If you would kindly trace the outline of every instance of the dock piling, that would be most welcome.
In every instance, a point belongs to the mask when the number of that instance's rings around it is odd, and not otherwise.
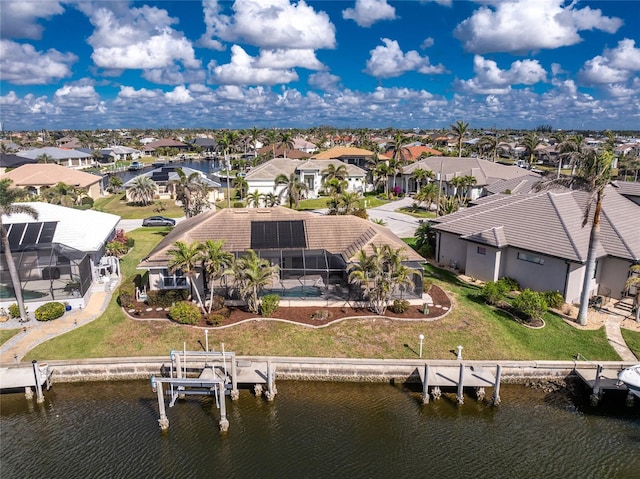
[[[169,429],[169,421],[167,416],[165,407],[162,382],[157,382],[153,381],[154,386],[155,384],[157,394],[159,409],[159,414],[160,416],[158,422],[160,427],[163,431]]]
[[[44,398],[42,388],[40,371],[39,369],[37,360],[33,360],[32,365],[35,378],[36,398],[36,403],[40,403],[44,402]]]
[[[603,368],[602,364],[598,364],[597,367],[595,380],[591,396],[590,397],[590,402],[593,407],[597,406],[602,396],[601,387],[601,379]]]
[[[225,387],[224,383],[220,382],[217,386],[218,387],[219,397],[220,416],[219,427],[221,432],[227,432],[229,427],[229,422],[226,415],[226,402]]]
[[[267,401],[272,402],[275,397],[276,392],[274,382],[274,375],[273,366],[271,360],[267,360],[267,391],[265,394]]]
[[[496,368],[496,378],[494,388],[493,400],[492,402],[494,406],[498,406],[501,403],[500,394],[501,369],[503,369],[499,363]]]
[[[423,404],[428,404],[429,402],[429,385],[428,381],[429,369],[429,365],[425,362],[424,367],[423,387],[422,400]]]
[[[460,405],[464,404],[464,391],[463,393],[464,385],[464,374],[465,368],[463,363],[462,362],[460,363],[459,378],[457,392],[457,404]]]

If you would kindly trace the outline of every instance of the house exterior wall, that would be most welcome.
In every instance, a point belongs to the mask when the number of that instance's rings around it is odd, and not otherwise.
[[[500,269],[500,261],[503,253],[498,249],[490,246],[468,242],[467,246],[465,270],[465,274],[483,281],[495,281],[499,279]]]
[[[565,296],[565,301],[568,303],[579,303],[585,269],[584,265],[577,263],[570,263],[568,269]]]
[[[466,263],[467,255],[467,242],[459,238],[458,235],[444,232],[439,232],[437,240],[437,253],[436,257],[438,262],[442,264],[458,268],[464,268]]]
[[[623,295],[628,274],[631,264],[629,261],[616,258],[606,257],[608,258],[602,258],[599,262],[600,269],[599,280],[598,294],[610,297],[616,299],[620,299]]]
[[[519,283],[522,288],[527,288],[537,291],[554,291],[565,292],[565,279],[567,275],[567,264],[565,260],[543,255],[539,253],[533,253],[523,250],[515,248],[508,248],[505,252],[503,275],[514,279]],[[538,258],[542,263],[532,262]]]

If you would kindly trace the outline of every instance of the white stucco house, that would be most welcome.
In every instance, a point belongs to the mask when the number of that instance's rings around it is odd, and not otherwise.
[[[472,277],[487,281],[494,281],[504,277],[514,278],[524,288],[540,291],[557,291],[563,294],[566,302],[579,303],[585,271],[593,209],[586,225],[582,225],[588,195],[584,192],[564,190],[517,195],[493,195],[480,199],[469,208],[432,220],[432,227],[436,233],[436,262],[453,267]],[[615,187],[607,186],[601,216],[601,233],[597,253],[596,272],[591,282],[590,293],[618,299],[636,291],[625,291],[625,283],[629,274],[629,267],[640,262],[640,206],[619,193]]]
[[[257,191],[261,194],[275,193],[278,197],[282,193],[285,187],[284,185],[275,186],[275,178],[282,174],[289,177],[291,173],[295,173],[298,179],[309,187],[307,198],[317,198],[322,190],[326,174],[322,173],[332,164],[336,167],[344,165],[348,173],[347,182],[347,192],[364,192],[366,171],[354,165],[349,165],[337,160],[297,160],[285,158],[276,158],[261,165],[251,170],[245,177],[249,192]]]

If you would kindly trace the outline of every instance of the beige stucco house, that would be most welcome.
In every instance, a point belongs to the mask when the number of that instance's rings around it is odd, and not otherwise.
[[[55,164],[50,163],[48,164],[25,164],[7,173],[0,175],[0,178],[8,178],[12,180],[14,186],[26,189],[31,193],[38,196],[44,188],[51,188],[62,182],[69,186],[73,186],[86,189],[88,195],[95,200],[103,195],[102,182],[102,177],[97,175],[69,168]]]

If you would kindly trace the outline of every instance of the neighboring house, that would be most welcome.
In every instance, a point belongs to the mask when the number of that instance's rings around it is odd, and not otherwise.
[[[486,281],[494,281],[503,277],[512,277],[523,287],[539,291],[559,291],[569,303],[579,302],[585,271],[593,209],[588,224],[583,227],[582,222],[588,194],[580,191],[546,191],[527,195],[494,195],[480,199],[472,207],[432,220],[432,227],[437,235],[436,262],[462,270],[467,275]],[[624,295],[624,287],[630,266],[640,261],[640,206],[619,194],[614,187],[608,186],[605,191],[601,216],[601,243],[598,247],[596,273],[591,283],[590,292],[616,298]]]
[[[640,182],[627,182],[618,180],[620,181],[611,182],[613,186],[619,193],[635,203],[640,205]]]
[[[187,177],[194,173],[198,174],[202,182],[210,188],[208,199],[212,204],[221,199],[221,185],[207,177],[203,172],[182,166],[170,165],[166,165],[152,170],[135,177],[123,184],[126,194],[127,200],[131,201],[129,194],[129,188],[139,176],[147,176],[157,184],[159,197],[164,199],[175,198],[176,194],[176,188],[174,182],[180,179],[176,170],[180,168]]]
[[[114,146],[106,148],[100,150],[102,157],[107,159],[109,162],[138,160],[142,156],[142,152],[136,149],[124,146]]]
[[[362,169],[366,169],[376,153],[365,149],[354,147],[335,147],[313,155],[310,159],[317,160],[322,160],[337,159],[344,163],[357,166]],[[390,159],[384,155],[378,155],[380,159]]]
[[[59,165],[71,168],[78,169],[87,168],[92,166],[94,162],[92,154],[85,153],[74,149],[66,149],[54,147],[46,147],[40,148],[20,151],[16,153],[16,155],[33,160],[37,161],[39,157],[46,155],[51,158],[51,161]]]
[[[85,307],[95,287],[104,290],[111,281],[110,276],[119,276],[119,265],[115,257],[104,257],[106,244],[114,238],[120,216],[89,210],[79,210],[46,203],[33,202],[24,204],[34,208],[38,213],[37,220],[26,214],[3,215],[2,222],[7,231],[12,254],[19,273],[24,298],[31,313],[42,303],[56,300],[69,302],[74,307]],[[6,307],[16,301],[4,253],[0,255],[0,307]]]
[[[424,145],[408,145],[402,149],[402,156],[406,162],[413,162],[418,160],[422,157],[437,156],[441,156],[443,152]],[[384,153],[387,157],[391,158],[393,154],[393,150],[388,150]]]
[[[195,241],[224,240],[224,250],[238,256],[251,249],[281,268],[268,289],[277,291],[284,297],[298,294],[301,287],[310,287],[312,292],[330,292],[344,296],[348,296],[348,267],[362,248],[370,254],[372,245],[388,244],[394,249],[402,249],[405,259],[403,263],[415,268],[414,287],[404,293],[405,297],[422,298],[423,279],[422,275],[424,259],[391,232],[388,228],[354,216],[327,216],[306,212],[300,212],[281,207],[270,208],[226,209],[204,213],[182,221],[139,263],[138,269],[148,270],[148,290],[190,288],[187,280],[179,270],[171,274],[167,268],[171,258],[167,251],[173,249],[176,241],[191,243]],[[203,294],[206,282],[199,270],[194,286]],[[215,290],[225,284],[223,279],[221,284],[212,285]]]
[[[28,190],[32,194],[39,195],[44,188],[49,188],[54,187],[61,182],[67,185],[86,189],[87,195],[94,199],[101,197],[103,193],[102,186],[102,177],[100,176],[72,169],[54,164],[34,164],[32,163],[23,165],[7,173],[0,175],[0,178],[10,178],[15,186]]]
[[[171,152],[172,155],[176,155],[180,153],[184,153],[190,149],[190,145],[171,139],[166,138],[154,141],[144,144],[143,151],[146,154],[153,154],[159,149],[164,149]]]
[[[285,185],[275,185],[275,178],[282,174],[288,178],[291,173],[295,173],[298,179],[306,184],[309,189],[306,198],[317,198],[323,187],[323,183],[326,176],[322,173],[331,163],[337,167],[345,163],[338,160],[299,160],[286,158],[275,158],[249,171],[245,178],[248,184],[248,192],[257,191],[261,194],[273,193],[279,195],[284,191]],[[366,171],[353,165],[345,165],[348,173],[347,184],[347,191],[354,192],[364,192]]]
[[[212,138],[202,137],[198,137],[194,139],[193,144],[197,147],[201,148],[203,153],[207,155],[211,155],[215,153],[217,148],[217,144],[216,140]]]
[[[0,174],[6,173],[7,169],[12,169],[27,164],[31,164],[36,162],[30,159],[18,156],[14,154],[0,153]]]
[[[405,193],[410,194],[417,192],[417,181],[412,177],[417,168],[433,172],[437,181],[441,180],[445,195],[455,195],[460,193],[451,182],[455,177],[473,177],[476,181],[475,185],[470,185],[464,195],[473,200],[483,195],[488,188],[494,183],[503,180],[512,180],[516,178],[540,176],[527,170],[513,166],[509,166],[477,158],[468,158],[438,157],[437,156],[425,158],[403,167],[396,179],[395,184],[400,186]],[[390,176],[389,184],[392,185],[394,176]]]
[[[508,194],[529,194],[541,181],[540,174],[532,173],[514,178],[496,181],[485,187],[483,194],[497,194],[501,193]]]

